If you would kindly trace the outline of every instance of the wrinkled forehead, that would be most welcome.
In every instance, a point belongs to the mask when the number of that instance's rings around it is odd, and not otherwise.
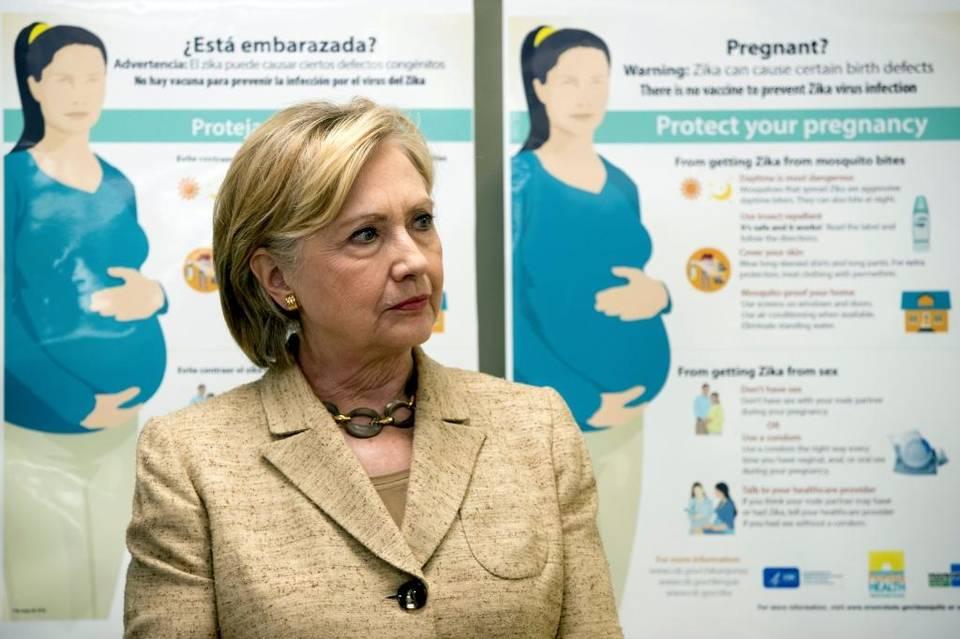
[[[401,212],[433,205],[428,183],[411,159],[407,150],[401,142],[389,139],[380,143],[359,172],[337,217],[343,219],[372,214],[388,214],[392,212]]]

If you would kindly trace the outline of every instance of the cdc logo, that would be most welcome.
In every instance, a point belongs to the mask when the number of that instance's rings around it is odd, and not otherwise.
[[[763,569],[763,583],[764,587],[769,589],[798,588],[800,584],[800,576],[799,569],[795,567],[768,567]]]

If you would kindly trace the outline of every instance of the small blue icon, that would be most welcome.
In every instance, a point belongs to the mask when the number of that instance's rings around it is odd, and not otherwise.
[[[950,583],[951,587],[960,587],[960,563],[952,563],[950,567]]]
[[[940,466],[946,464],[948,460],[943,450],[935,450],[931,444],[917,431],[910,431],[896,437],[891,437],[896,457],[894,472],[913,475],[936,475]]]
[[[793,588],[798,588],[800,584],[800,576],[799,569],[795,567],[769,567],[763,569],[763,581],[764,587],[770,589]]]

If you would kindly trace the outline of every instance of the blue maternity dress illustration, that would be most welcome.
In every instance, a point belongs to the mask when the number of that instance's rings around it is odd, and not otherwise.
[[[631,322],[607,316],[595,309],[595,294],[600,291],[626,282],[610,273],[613,266],[644,268],[651,255],[651,238],[641,223],[639,196],[634,182],[622,171],[602,157],[608,179],[600,192],[595,194],[565,184],[547,172],[534,152],[522,151],[512,159],[514,377],[517,381],[554,387],[561,393],[584,431],[596,430],[586,423],[600,406],[600,393],[621,391],[642,384],[647,390],[634,404],[649,402],[662,389],[670,366],[668,339],[661,316]]]
[[[88,433],[80,423],[94,408],[94,393],[116,393],[136,385],[142,390],[129,404],[141,404],[155,393],[163,376],[166,361],[165,346],[157,316],[127,323],[89,310],[92,293],[124,282],[107,274],[107,268],[117,266],[139,269],[147,257],[148,241],[138,222],[133,187],[124,175],[100,158],[104,179],[93,194],[62,184],[41,171],[30,153],[22,151],[5,155],[5,421],[27,428],[58,433]]]
[[[81,423],[95,407],[95,394],[114,394],[136,386],[142,390],[123,407],[138,405],[154,395],[162,379],[166,363],[165,345],[157,315],[137,321],[120,321],[91,310],[91,295],[102,289],[124,284],[107,273],[109,267],[141,268],[148,254],[148,239],[138,222],[133,185],[118,170],[98,157],[104,177],[94,193],[67,186],[41,171],[29,151],[16,151],[4,157],[5,288],[4,571],[7,610],[0,612],[0,618],[17,621],[103,619],[109,615],[123,556],[125,527],[130,518],[138,418],[135,411],[127,423],[106,429],[85,428]]]

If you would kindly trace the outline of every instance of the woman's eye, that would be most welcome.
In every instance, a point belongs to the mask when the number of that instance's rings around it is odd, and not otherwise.
[[[420,212],[414,219],[414,224],[415,228],[422,230],[430,229],[434,223],[434,215],[427,212]]]
[[[375,228],[371,227],[365,227],[356,231],[349,237],[352,242],[363,244],[368,244],[376,240],[379,234]]]

